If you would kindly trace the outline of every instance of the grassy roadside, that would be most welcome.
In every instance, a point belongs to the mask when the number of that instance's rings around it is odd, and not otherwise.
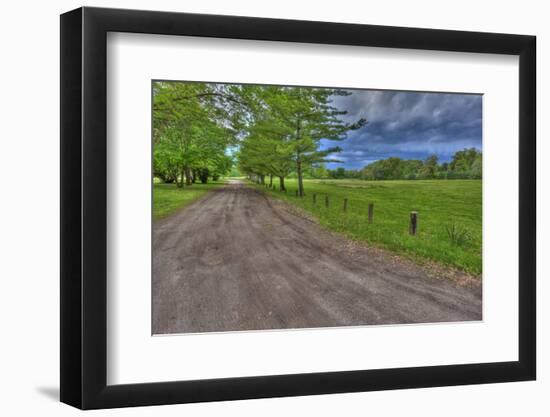
[[[358,180],[305,180],[306,197],[296,198],[297,180],[286,180],[287,193],[282,193],[262,186],[252,185],[276,198],[285,200],[301,208],[318,219],[319,223],[331,230],[342,233],[353,239],[367,242],[403,254],[416,261],[421,262],[428,260],[454,267],[475,275],[480,275],[482,271],[481,243],[482,233],[482,184],[480,180],[379,181],[374,182]],[[412,237],[408,231],[410,211],[418,211],[418,234]],[[374,220],[372,224],[368,223],[368,203],[374,203]],[[346,212],[343,211],[344,198],[348,199]],[[325,196],[329,196],[329,207],[325,208]],[[317,195],[316,204],[313,203],[313,194]]]
[[[189,187],[179,188],[174,184],[169,184],[157,183],[153,184],[153,219],[158,219],[163,218],[190,204],[207,193],[223,185],[225,182],[221,180],[214,182],[210,182],[206,184],[196,183]]]

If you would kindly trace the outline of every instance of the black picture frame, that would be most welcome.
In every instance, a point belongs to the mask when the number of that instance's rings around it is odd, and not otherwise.
[[[96,8],[83,7],[61,15],[61,331],[61,401],[82,409],[90,409],[320,394],[533,380],[536,376],[536,120],[536,38],[532,36],[273,19]],[[519,302],[519,361],[403,368],[265,376],[107,386],[107,311],[106,259],[107,231],[107,179],[106,42],[108,32],[120,32],[345,45],[517,55],[519,59]]]

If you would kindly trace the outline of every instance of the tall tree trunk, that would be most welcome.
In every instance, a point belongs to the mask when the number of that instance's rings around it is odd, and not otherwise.
[[[297,168],[298,186],[299,196],[302,197],[305,195],[304,191],[303,182],[302,165],[301,161],[298,155],[297,164]]]
[[[186,185],[190,186],[191,184],[192,186],[192,178],[193,178],[191,170],[189,167],[186,167],[185,170],[185,177]]]
[[[261,185],[264,185],[265,183],[265,175],[262,174],[260,177],[260,181]]]
[[[273,185],[273,174],[271,174],[269,175],[270,179],[269,186],[271,189]]]
[[[286,191],[284,180],[284,177],[282,176],[279,177],[280,183],[280,191]]]
[[[184,177],[184,167],[182,167],[181,170],[181,180],[178,181],[178,177],[176,174],[176,184],[178,188],[182,188],[183,187]]]

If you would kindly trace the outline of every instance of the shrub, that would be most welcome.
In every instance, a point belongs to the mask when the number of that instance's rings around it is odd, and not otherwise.
[[[456,223],[452,223],[454,224],[446,225],[445,228],[448,236],[452,244],[458,246],[463,246],[467,244],[471,239],[471,234],[468,229]]]

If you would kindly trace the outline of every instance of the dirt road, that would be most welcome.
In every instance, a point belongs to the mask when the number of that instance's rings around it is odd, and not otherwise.
[[[345,239],[329,233],[310,220],[291,214],[281,202],[270,200],[257,191],[236,181],[210,193],[202,199],[168,218],[155,222],[153,229],[153,334],[220,331],[303,328],[383,324],[481,320],[481,288],[460,287],[447,280],[429,278],[420,267],[379,250],[352,244]]]

